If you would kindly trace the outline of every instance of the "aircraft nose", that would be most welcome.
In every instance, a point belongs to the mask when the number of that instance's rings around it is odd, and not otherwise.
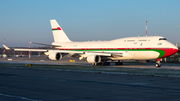
[[[170,48],[171,52],[170,50],[171,55],[175,54],[178,50],[178,49],[179,48],[174,45],[173,44],[171,50]]]
[[[175,46],[171,49],[170,53],[171,51],[171,55],[175,54],[178,50],[179,49]]]
[[[173,50],[175,54],[178,50],[178,47],[174,46]]]
[[[172,47],[174,48],[170,48],[166,50],[165,51],[164,49],[165,53],[162,58],[170,56],[174,54],[178,51],[178,48],[176,47]]]
[[[172,54],[175,54],[178,50],[178,48],[173,48],[172,50]]]

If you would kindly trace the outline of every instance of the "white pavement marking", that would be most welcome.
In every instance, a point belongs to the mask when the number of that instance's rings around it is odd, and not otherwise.
[[[37,100],[24,97],[12,95],[9,95],[0,93],[1,96],[11,97],[18,98],[25,100],[32,101],[43,101],[41,100]]]

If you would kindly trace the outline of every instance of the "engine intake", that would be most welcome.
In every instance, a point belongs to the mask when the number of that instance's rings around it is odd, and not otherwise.
[[[97,63],[101,62],[101,57],[97,55],[89,55],[91,56],[87,56],[86,61],[89,63]]]
[[[62,58],[62,54],[61,53],[53,52],[54,53],[50,53],[48,57],[50,58],[48,59],[55,60],[61,60]]]

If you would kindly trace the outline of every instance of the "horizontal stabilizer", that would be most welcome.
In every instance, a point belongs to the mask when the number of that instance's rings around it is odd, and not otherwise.
[[[6,50],[10,50],[10,48],[3,44],[3,46]]]

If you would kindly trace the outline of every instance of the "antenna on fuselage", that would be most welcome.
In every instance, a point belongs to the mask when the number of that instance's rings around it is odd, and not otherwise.
[[[147,35],[147,25],[148,21],[146,19],[145,23],[146,21],[146,37]]]

